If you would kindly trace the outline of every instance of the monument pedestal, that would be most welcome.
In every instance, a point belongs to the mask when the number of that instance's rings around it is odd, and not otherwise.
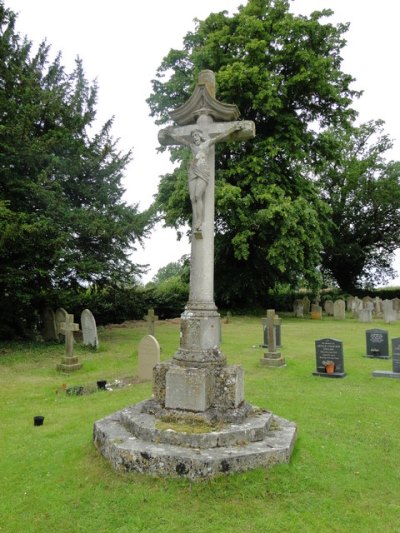
[[[78,357],[62,357],[61,363],[57,365],[57,370],[65,372],[72,372],[78,370],[82,367],[82,363],[79,363]]]

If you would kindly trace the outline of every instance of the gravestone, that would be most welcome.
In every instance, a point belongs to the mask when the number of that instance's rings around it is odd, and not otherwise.
[[[343,342],[332,338],[324,338],[319,340],[315,341],[316,357],[316,370],[313,375],[332,378],[342,378],[346,376],[344,368]],[[328,368],[330,364],[333,364],[333,372],[328,372]]]
[[[155,334],[155,323],[158,319],[158,317],[154,312],[154,308],[153,310],[152,308],[148,310],[148,314],[142,318],[148,322],[148,334],[154,336]]]
[[[266,338],[267,336],[268,351],[264,355],[260,362],[262,366],[273,367],[280,367],[285,365],[285,359],[281,357],[281,353],[277,351],[276,334],[275,323],[276,317],[275,312],[272,308],[267,311],[266,327],[267,331]],[[264,331],[264,340],[265,338],[265,329]]]
[[[383,303],[381,298],[377,297],[374,300],[374,309],[373,313],[375,317],[379,318],[383,318]]]
[[[333,305],[333,309],[334,313],[333,312],[334,319],[339,320],[343,320],[346,318],[345,311],[345,301],[341,299],[339,299],[335,301]]]
[[[177,125],[160,130],[159,139],[162,145],[184,145],[192,154],[188,170],[189,195],[192,205],[192,224],[189,299],[182,315],[179,347],[171,360],[161,362],[155,366],[153,374],[153,397],[96,422],[94,428],[94,442],[104,456],[110,460],[115,468],[161,476],[183,476],[191,479],[211,477],[221,473],[241,471],[289,460],[294,444],[296,429],[294,424],[254,408],[244,400],[244,371],[239,365],[228,366],[220,347],[220,317],[214,302],[214,218],[215,144],[224,141],[243,141],[254,136],[254,122],[238,121],[239,111],[236,106],[219,102],[215,97],[215,77],[212,71],[202,71],[192,94],[186,103],[170,114]],[[160,420],[190,423],[221,423],[224,429],[200,433],[173,431],[156,428],[156,421]]]
[[[275,315],[274,320],[274,327],[276,347],[281,348],[282,347],[281,334],[281,329],[282,319],[277,315]],[[261,346],[264,348],[268,348],[268,336],[269,332],[268,325],[268,318],[262,318],[263,334],[263,343]]]
[[[43,311],[41,316],[42,320],[42,326],[41,335],[45,341],[49,341],[58,340],[57,327],[54,313],[52,309],[47,306]]]
[[[362,308],[358,310],[358,321],[362,323],[368,323],[372,322],[372,310],[370,309],[366,309]]]
[[[371,358],[389,359],[389,352],[388,331],[376,328],[375,329],[366,330],[366,357]]]
[[[334,310],[334,305],[332,300],[326,300],[324,304],[324,309],[325,313],[329,316],[333,316]]]
[[[67,320],[68,314],[66,310],[64,308],[60,307],[55,312],[56,327],[56,331],[58,338],[59,342],[64,342],[64,335],[61,330],[61,324],[65,323]]]
[[[346,300],[346,307],[348,311],[353,311],[353,307],[354,299],[356,299],[352,296],[349,296]]]
[[[353,315],[354,318],[359,318],[359,314],[360,312],[363,308],[363,302],[357,297],[355,297],[353,303],[352,307]],[[371,314],[371,319],[372,317],[372,312]]]
[[[153,370],[156,365],[160,362],[160,346],[156,338],[151,335],[147,335],[141,339],[138,348],[138,375],[139,379],[144,380],[152,380],[153,376]]]
[[[393,308],[398,314],[400,310],[400,299],[398,298],[394,298],[392,301]]]
[[[304,316],[304,308],[303,301],[301,300],[295,300],[293,306],[294,316],[297,318],[303,318]]]
[[[310,312],[310,307],[311,303],[308,297],[306,296],[305,296],[302,301],[303,301],[303,310],[304,314],[309,314]]]
[[[311,319],[318,320],[322,319],[322,308],[319,304],[313,303],[315,304],[311,304]]]
[[[383,318],[385,323],[395,323],[397,320],[397,313],[393,308],[389,308],[389,307],[383,310]]]
[[[373,372],[372,375],[375,377],[387,377],[400,379],[400,337],[392,338],[392,371],[380,371],[378,370]]]
[[[77,370],[81,368],[83,364],[79,363],[78,357],[75,357],[73,352],[74,342],[73,331],[79,331],[79,325],[73,322],[74,318],[73,314],[67,314],[66,321],[60,324],[60,330],[65,338],[65,354],[60,364],[57,365],[57,369],[66,372],[72,372]]]
[[[99,346],[98,336],[95,318],[92,313],[89,309],[84,309],[81,314],[81,325],[83,340],[83,344],[87,346],[91,346],[97,349]]]
[[[367,296],[363,298],[362,297],[363,307],[365,309],[371,310],[372,313],[374,309],[374,304],[373,299],[369,296]]]

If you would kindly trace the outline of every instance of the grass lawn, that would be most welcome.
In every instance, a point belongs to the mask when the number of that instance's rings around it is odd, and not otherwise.
[[[0,421],[0,533],[59,532],[247,532],[400,532],[400,380],[372,377],[372,370],[391,370],[392,361],[364,358],[366,347],[365,330],[375,327],[389,330],[389,339],[400,336],[400,327],[375,320],[373,324],[362,324],[353,319],[343,321],[282,318],[282,354],[286,359],[287,367],[271,369],[260,366],[262,334],[261,319],[234,316],[228,324],[223,324],[223,350],[230,364],[241,364],[245,370],[245,395],[247,401],[298,423],[298,437],[290,464],[193,483],[184,479],[161,479],[116,473],[92,445],[93,422],[121,408],[151,396],[151,382],[140,383],[111,391],[98,391],[80,396],[68,396],[62,388],[81,385],[95,389],[97,379],[110,381],[136,375],[138,342],[147,332],[145,323],[125,328],[103,329],[99,331],[101,345],[97,354],[76,343],[75,352],[84,366],[72,375],[59,374],[55,369],[63,353],[63,346],[55,344],[0,343],[1,416]],[[343,341],[346,377],[342,379],[327,379],[311,375],[315,368],[315,339],[330,337]],[[155,332],[162,348],[161,359],[170,359],[179,344],[179,325],[158,321]],[[44,426],[33,427],[34,415],[45,415]]]

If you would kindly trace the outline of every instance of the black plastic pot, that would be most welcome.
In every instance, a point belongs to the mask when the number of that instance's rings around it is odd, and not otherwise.
[[[106,380],[99,380],[101,381],[97,381],[97,385],[99,390],[106,390],[106,386],[107,382]]]
[[[42,426],[44,421],[44,416],[34,416],[34,426]]]

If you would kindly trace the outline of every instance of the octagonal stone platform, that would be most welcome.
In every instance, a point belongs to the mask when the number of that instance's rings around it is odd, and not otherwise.
[[[109,460],[116,470],[149,474],[162,477],[185,477],[193,480],[213,477],[218,475],[244,471],[259,467],[267,467],[280,463],[287,463],[291,456],[296,436],[296,424],[274,415],[270,412],[256,409],[242,423],[227,423],[215,430],[203,433],[192,433],[176,431],[172,429],[157,429],[158,418],[154,415],[154,400],[148,400],[123,409],[94,423],[94,443],[105,458]]]

